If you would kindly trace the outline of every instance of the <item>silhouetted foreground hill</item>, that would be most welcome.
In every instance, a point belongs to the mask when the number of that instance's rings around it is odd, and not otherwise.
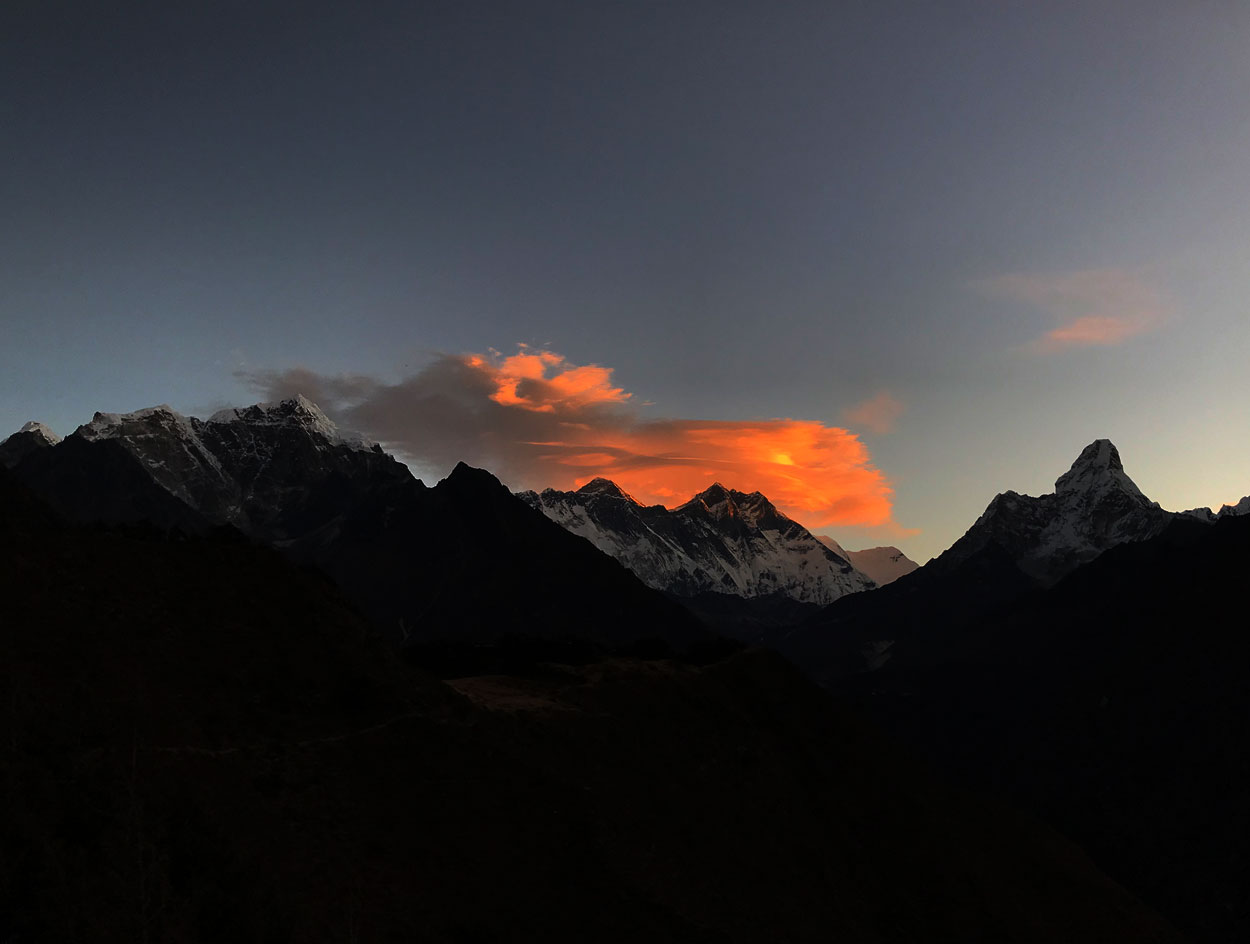
[[[447,686],[402,664],[327,582],[236,536],[174,540],[155,532],[62,527],[0,473],[0,939],[20,941],[829,941],[1171,941],[1171,930],[1092,868],[1076,848],[1041,827],[968,799],[936,782],[775,656],[749,652],[706,667],[620,659],[520,676],[465,678]]]
[[[1250,517],[1227,517],[1209,525],[1178,518],[1158,537],[1113,548],[1045,592],[1027,594],[997,610],[904,646],[878,671],[841,682],[845,694],[860,689],[860,703],[929,758],[980,791],[988,791],[1041,816],[1084,846],[1101,866],[1202,941],[1250,941],[1250,809],[1246,802],[1246,778],[1250,760],[1250,635],[1246,631],[1244,582],[1250,570]]]

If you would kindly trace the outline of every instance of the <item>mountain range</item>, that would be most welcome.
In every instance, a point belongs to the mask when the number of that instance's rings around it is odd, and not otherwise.
[[[297,743],[336,737],[357,721],[370,731],[416,685],[430,704],[472,704],[474,723],[499,732],[479,744],[497,756],[511,737],[550,760],[567,747],[593,757],[604,776],[586,786],[629,804],[609,787],[617,780],[645,793],[663,767],[700,796],[711,796],[702,772],[714,768],[735,784],[734,743],[752,743],[764,771],[788,764],[786,749],[752,740],[757,723],[823,757],[834,735],[827,705],[796,672],[832,691],[975,796],[1017,807],[1076,839],[1095,863],[1201,942],[1250,938],[1250,875],[1243,851],[1250,847],[1240,790],[1250,743],[1243,681],[1250,659],[1240,630],[1245,567],[1250,566],[1250,497],[1217,512],[1168,512],[1145,496],[1127,473],[1115,445],[1095,440],[1045,495],[998,494],[958,542],[916,570],[895,548],[849,552],[786,517],[762,495],[713,485],[676,509],[642,505],[606,478],[576,490],[512,493],[488,472],[462,465],[431,488],[366,439],[341,431],[305,398],[186,418],[166,407],[100,415],[62,440],[39,423],[0,442],[0,475],[10,558],[6,663],[44,672],[53,651],[87,652],[109,666],[112,638],[125,648],[117,677],[136,678],[135,665],[155,677],[184,658],[206,667],[204,678],[184,677],[172,690],[232,677],[237,701],[224,728],[208,714],[175,734],[196,749],[233,751],[313,706],[328,726],[300,731]],[[286,636],[255,666],[233,636],[219,664],[208,657],[215,620],[265,634],[290,592],[322,603],[293,608],[305,626],[334,631],[306,637],[311,667],[341,653],[352,634],[389,639],[405,658],[360,678],[314,681],[305,696],[281,674]],[[994,896],[1041,902],[1015,887],[1000,886],[960,919],[929,903],[892,927],[878,891],[864,892],[884,910],[838,926],[863,940],[922,939],[926,919],[950,932],[939,939],[1031,939]],[[940,817],[967,817],[916,768],[903,775],[924,784],[923,797],[894,790],[879,808],[863,794],[819,793],[874,814],[884,833],[852,841],[912,855],[898,804],[934,804]],[[1123,900],[1111,909],[1138,928],[1130,933],[1102,912],[1107,891],[1084,885],[1089,939],[1172,939]],[[84,723],[78,709],[109,713],[117,691],[93,709],[82,708],[87,676],[69,675],[38,736],[63,745]],[[670,940],[711,924],[694,885],[669,899],[650,883],[643,898],[681,913],[653,920]],[[765,831],[747,843],[765,861],[806,860],[796,819],[766,819],[751,827]],[[192,649],[161,635],[162,613],[177,613],[170,626],[200,626],[180,602],[188,593],[219,615],[208,619]],[[727,786],[712,806],[789,803],[760,780],[743,793]],[[584,827],[612,836],[655,826],[582,810]],[[17,870],[0,871],[0,922],[29,889]],[[792,877],[769,886],[768,902],[797,881],[806,915],[829,886]],[[768,643],[798,670],[716,640],[717,633]],[[839,769],[857,769],[874,750],[889,752],[870,736],[858,747],[840,741]],[[670,741],[645,720],[658,704],[694,733]],[[341,803],[358,802],[371,779],[334,767]],[[192,832],[253,876],[265,858]],[[1035,939],[1077,939],[1071,905],[1047,904],[1060,924]],[[284,695],[266,715],[245,707],[248,680]],[[793,769],[783,793],[832,776],[821,762]],[[594,847],[594,862],[645,855],[616,838]],[[380,681],[424,666],[453,681],[451,693],[427,680]],[[656,750],[616,754],[597,739],[646,737]],[[822,844],[846,842],[845,822],[817,813]],[[661,820],[669,825],[702,820],[675,795]],[[29,784],[60,782],[54,767],[13,767]],[[1037,837],[999,820],[1016,850],[1036,850]],[[510,794],[519,816],[553,787],[547,780],[532,793]],[[908,889],[934,881],[928,865],[906,867]],[[191,570],[202,558],[227,609]],[[982,922],[985,906],[1013,933],[999,935]],[[23,807],[59,826],[62,807]],[[188,711],[162,696],[141,711]],[[263,760],[285,778],[303,776],[285,761]],[[944,839],[923,839],[938,858],[950,855]],[[735,868],[746,868],[709,837],[698,834]],[[105,765],[95,794],[123,773]],[[241,811],[262,802],[250,794],[232,794]],[[106,636],[80,637],[81,627],[101,622]],[[59,627],[42,650],[39,622]],[[212,803],[196,793],[197,815],[208,816]],[[729,880],[703,859],[686,864]],[[390,692],[374,714],[368,692]],[[90,750],[119,749],[101,733]],[[551,868],[577,870],[545,850]],[[985,826],[967,821],[967,835],[985,836]]]
[[[608,479],[595,478],[575,491],[518,491],[518,497],[572,533],[582,537],[635,573],[644,583],[673,597],[721,633],[752,642],[767,639],[778,627],[799,623],[836,599],[883,585],[916,566],[896,548],[884,547],[849,553],[830,537],[816,535],[780,511],[760,492],[745,493],[716,483],[671,510],[661,505],[644,505]]]
[[[600,600],[618,597],[629,580],[552,529],[526,519],[522,502],[619,562],[647,586],[686,604],[654,623],[660,636],[686,644],[699,634],[686,610],[729,634],[752,640],[770,626],[794,623],[832,600],[877,586],[852,560],[889,579],[912,564],[894,547],[847,553],[830,538],[819,538],[782,513],[758,492],[747,494],[715,484],[679,507],[643,506],[606,479],[596,479],[575,492],[521,492],[515,506],[502,497],[494,477],[463,465],[431,490],[376,444],[342,431],[310,400],[299,398],[218,412],[203,421],[160,406],[127,414],[99,413],[63,441],[42,424],[30,423],[0,444],[0,461],[74,521],[141,522],[197,534],[225,525],[327,571],[378,621],[409,641],[506,633],[596,636],[574,613],[573,601],[544,598],[543,572],[594,569],[578,586]],[[528,553],[505,574],[501,543],[492,549],[482,540],[502,526],[503,533],[525,534],[526,546],[549,546],[562,563]],[[412,593],[410,572],[443,572],[445,594]],[[456,600],[462,586],[477,578],[501,599],[488,608],[479,593],[469,607]],[[597,632],[600,639],[631,633],[620,626]]]
[[[518,501],[491,474],[461,464],[436,487],[427,487],[377,445],[341,431],[310,401],[300,398],[217,413],[204,422],[161,406],[127,414],[101,413],[59,442],[36,428],[20,432],[0,446],[18,457],[11,472],[68,520],[84,523],[134,523],[201,536],[226,527],[327,573],[386,636],[414,644],[445,640],[487,642],[511,635],[582,639],[613,646],[652,636],[681,647],[709,637],[708,631],[687,611],[646,586],[624,568]]]
[[[1126,473],[1116,447],[1102,439],[1087,447],[1049,495],[1033,497],[1007,492],[996,497],[963,537],[937,559],[878,591],[842,598],[775,642],[793,661],[967,787],[1028,810],[1083,843],[1099,864],[1201,941],[1220,942],[1250,938],[1250,871],[1244,865],[1250,834],[1239,783],[1250,751],[1249,710],[1243,680],[1250,667],[1240,589],[1250,562],[1250,500],[1226,507],[1220,515],[1167,512],[1144,496]]]
[[[717,483],[670,511],[662,505],[644,506],[610,480],[597,478],[575,491],[520,492],[517,496],[571,532],[580,535],[636,573],[647,585],[687,597],[710,591],[748,598],[780,594],[799,602],[825,605],[847,594],[873,588],[875,583],[798,523],[782,514],[759,492],[745,494]]]
[[[439,682],[400,659],[331,582],[276,551],[221,525],[199,534],[147,525],[68,522],[5,470],[0,469],[0,775],[6,798],[0,810],[0,940],[130,942],[417,940],[433,942],[659,942],[854,941],[1177,942],[1183,940],[1165,921],[1092,866],[1080,849],[1031,819],[949,787],[775,655],[743,652],[708,664],[605,656]],[[628,608],[640,625],[656,617],[646,597],[600,602]],[[462,472],[459,485],[480,498],[482,477]],[[410,575],[430,593],[444,573]],[[71,445],[68,457],[98,460],[96,453]],[[162,415],[146,426],[168,430],[173,419]],[[525,521],[556,527],[523,507]],[[515,501],[501,486],[493,493],[502,505]],[[109,508],[132,513],[138,506],[117,500]]]
[[[956,658],[953,627],[1049,586],[1116,546],[1151,539],[1171,526],[1205,528],[1221,516],[1167,511],[1146,497],[1127,474],[1117,449],[1109,440],[1098,440],[1086,447],[1056,483],[1054,492],[1035,497],[1008,491],[995,496],[965,534],[940,556],[866,598],[848,597],[814,615],[804,625],[791,629],[779,645],[816,677],[826,682],[882,666],[905,648],[913,649],[913,658],[940,662]],[[1225,506],[1222,518],[1237,517],[1236,508]],[[1236,507],[1250,510],[1250,499]]]

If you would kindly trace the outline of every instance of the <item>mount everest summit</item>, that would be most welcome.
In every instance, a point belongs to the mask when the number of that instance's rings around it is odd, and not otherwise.
[[[854,564],[851,555],[830,539],[820,538],[782,513],[761,492],[743,493],[717,483],[671,510],[659,505],[645,506],[612,482],[598,477],[575,491],[518,492],[522,500],[624,564],[648,585],[683,598],[712,593],[750,599],[777,595],[802,604],[826,605],[846,595],[877,587],[877,582]],[[905,560],[896,548],[882,548],[860,554],[896,555]]]

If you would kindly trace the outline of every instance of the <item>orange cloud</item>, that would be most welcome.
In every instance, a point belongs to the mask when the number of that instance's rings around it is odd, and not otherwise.
[[[516,355],[441,355],[415,375],[393,384],[358,376],[326,377],[304,369],[244,375],[244,379],[271,399],[303,392],[336,419],[383,442],[425,470],[444,471],[461,460],[490,469],[513,487],[573,489],[597,476],[607,476],[643,502],[674,506],[716,481],[743,491],[761,491],[784,511],[810,527],[892,526],[892,489],[884,474],[873,466],[868,450],[853,432],[814,421],[784,418],[754,421],[642,420],[630,409],[631,395],[612,383],[612,369],[596,365],[577,366],[554,352],[523,349]]]
[[[1009,274],[979,283],[980,288],[990,294],[1025,303],[1045,313],[1061,323],[1031,343],[1032,351],[1044,354],[1091,346],[1113,346],[1160,327],[1172,313],[1172,305],[1141,271],[1115,268],[1105,268],[1053,274]]]
[[[555,412],[559,410],[573,410],[600,404],[624,403],[631,395],[611,385],[611,369],[598,366],[570,366],[562,356],[546,350],[531,353],[523,344],[521,353],[491,361],[479,355],[470,355],[465,359],[467,364],[489,376],[497,388],[490,398],[500,404],[540,412]]]
[[[892,432],[897,421],[904,411],[904,404],[889,393],[883,391],[870,399],[843,411],[842,419],[849,424],[862,427],[873,433],[884,434]]]
[[[1058,350],[1066,347],[1085,346],[1106,346],[1118,344],[1131,337],[1147,330],[1149,326],[1140,319],[1126,317],[1086,316],[1077,319],[1048,333],[1042,340],[1041,344],[1047,350]]]
[[[746,491],[760,490],[787,513],[810,525],[883,525],[891,520],[892,490],[882,472],[872,467],[866,446],[849,431],[812,421],[776,419],[752,422],[675,420],[640,423],[623,428],[590,430],[535,456],[535,471],[548,486],[574,488],[599,475],[610,478],[642,502],[668,505],[679,503],[716,481]],[[564,475],[557,475],[548,463],[564,465]],[[580,451],[593,443],[600,451],[589,454]]]

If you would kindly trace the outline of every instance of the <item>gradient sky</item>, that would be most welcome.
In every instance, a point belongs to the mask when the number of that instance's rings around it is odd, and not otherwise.
[[[1145,493],[1172,509],[1232,502],[1250,492],[1250,12],[1245,2],[728,3],[65,3],[17,1],[0,12],[0,431],[39,418],[64,435],[97,410],[124,411],[164,402],[191,414],[255,399],[299,376],[375,434],[403,435],[414,471],[437,479],[452,446],[411,437],[451,434],[428,416],[415,425],[383,408],[431,410],[438,397],[479,395],[474,422],[540,412],[581,422],[577,456],[593,457],[596,429],[612,429],[616,463],[664,435],[708,429],[808,429],[849,465],[819,481],[894,490],[888,515],[809,515],[867,525],[821,527],[850,547],[893,542],[921,561],[951,544],[999,490],[1045,493],[1087,442],[1109,436]],[[593,366],[617,399],[601,403],[506,385],[509,357],[549,351],[545,382]],[[513,486],[564,467],[504,450]],[[505,434],[482,427],[464,455]]]

